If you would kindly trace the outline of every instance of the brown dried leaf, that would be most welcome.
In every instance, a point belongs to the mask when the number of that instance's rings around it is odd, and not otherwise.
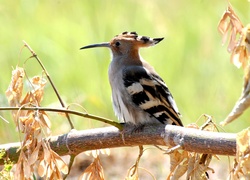
[[[26,158],[24,153],[21,151],[19,157],[18,161],[16,165],[16,171],[15,169],[14,177],[17,179],[25,179],[23,165],[23,160]]]
[[[232,52],[231,57],[231,61],[236,67],[240,68],[242,65],[243,69],[245,69],[248,63],[248,61],[250,53],[250,26],[249,23],[246,27],[241,30],[240,37]]]
[[[170,154],[170,173],[168,177],[167,178],[168,180],[172,179],[171,180],[179,179],[187,170],[187,163],[189,158],[188,153],[187,151],[177,151],[177,150]]]
[[[104,154],[105,154],[109,156],[110,154],[110,149],[108,148],[104,149],[100,149],[87,151],[84,153],[88,156],[91,156],[95,158],[101,154],[99,153]]]
[[[59,170],[61,172],[64,174],[67,174],[68,172],[68,167],[67,165],[63,160],[58,154],[51,150],[51,155],[52,153],[54,160],[55,158],[54,164],[55,162],[56,166]]]
[[[220,122],[220,125],[224,126],[229,123],[236,119],[243,114],[243,113],[250,105],[250,71],[250,66],[248,65],[246,69],[245,67],[246,73],[246,74],[244,78],[244,83],[243,90],[241,94],[241,96],[238,100],[234,106],[232,110],[229,114],[224,121]]]
[[[172,175],[171,180],[177,180],[181,178],[187,171],[188,165],[188,159],[186,159],[186,160],[182,162],[182,163],[177,166],[177,167],[174,171]]]
[[[193,179],[197,179],[198,177],[201,179],[209,179],[207,172],[208,170],[212,171],[213,174],[214,172],[214,170],[213,169],[209,167],[209,165],[212,159],[212,155],[210,154],[202,154],[196,153],[194,168],[194,174],[193,174],[195,178]],[[206,118],[206,122],[200,127],[200,130],[213,132],[218,130],[217,129],[216,125],[213,121],[213,120],[212,116],[206,114],[202,115]]]
[[[31,179],[35,169],[38,169],[38,174],[47,179],[61,179],[61,172],[66,173],[69,172],[66,165],[59,156],[52,152],[48,142],[43,140],[45,131],[46,135],[50,135],[50,128],[51,124],[49,118],[45,112],[41,112],[37,110],[17,110],[12,112],[16,124],[20,133],[24,133],[19,137],[23,137],[21,144],[20,153],[18,161],[16,165],[16,169],[14,179]],[[11,106],[18,107],[27,107],[37,105],[38,107],[43,98],[44,88],[46,84],[46,80],[41,77],[34,77],[29,81],[32,88],[32,90],[26,94],[22,100],[23,82],[23,78],[25,75],[24,69],[17,67],[12,73],[12,78],[9,86],[6,91],[6,95]]]
[[[195,153],[189,153],[188,166],[187,173],[187,177],[188,177],[193,173],[195,165]]]
[[[79,180],[104,180],[104,175],[103,168],[100,161],[99,156],[97,156],[91,164],[86,168],[84,172],[79,178]]]
[[[22,97],[23,85],[23,78],[25,74],[24,71],[24,69],[20,67],[16,67],[16,69],[12,71],[12,78],[9,86],[7,90],[6,91],[6,95],[8,99],[10,106],[15,107],[20,105],[21,95]]]
[[[34,163],[38,160],[38,156],[41,145],[41,143],[38,143],[35,148],[33,152],[32,151],[31,155],[28,160],[30,166],[31,165],[36,164]]]
[[[97,158],[99,156],[100,152],[99,150],[92,150],[91,153],[94,158]]]
[[[244,152],[249,151],[249,146],[250,138],[249,140],[250,133],[250,129],[248,129],[250,128],[246,129],[238,133],[236,138],[237,144],[237,151],[240,153],[246,153]]]
[[[104,148],[106,149],[100,149],[101,154],[104,154],[109,156],[110,154],[110,149],[108,148]]]
[[[39,115],[40,115],[40,122],[41,122],[43,126],[47,127],[49,130],[51,127],[51,123],[49,118],[46,112],[42,111]]]
[[[238,34],[240,33],[243,26],[240,20],[236,14],[233,10],[231,5],[229,4],[228,8],[227,9],[224,13],[220,21],[219,20],[218,28],[219,32],[223,35],[223,39],[222,43],[224,44],[225,43],[227,38],[228,38],[230,39],[228,47],[228,51],[231,52],[234,48],[236,44],[237,41],[235,39],[237,35]],[[228,37],[228,33],[231,36],[229,37]],[[231,33],[230,31],[231,29]]]
[[[212,155],[208,154],[201,154],[197,153],[187,152],[183,151],[186,153],[185,156],[181,155],[181,157],[176,151],[175,153],[171,159],[171,165],[173,164],[174,171],[176,171],[178,176],[172,175],[173,178],[170,179],[179,179],[186,171],[187,173],[186,179],[194,180],[197,179],[201,179],[203,180],[208,179],[206,171],[210,170],[214,173],[214,170],[208,167],[211,161],[212,157]],[[199,117],[197,121],[201,120],[203,116],[205,118],[206,122],[200,127],[195,123],[190,124],[185,127],[190,128],[199,129],[205,131],[215,131],[216,129],[215,123],[214,125],[211,115],[204,114]],[[172,173],[173,169],[171,169]]]
[[[49,165],[51,162],[51,155],[50,150],[46,142],[42,141],[43,153],[43,158]]]
[[[248,28],[244,28],[244,27],[238,16],[236,14],[232,8],[233,7],[229,4],[228,8],[227,9],[224,13],[219,23],[218,28],[219,32],[223,35],[222,42],[223,45],[225,43],[227,39],[229,39],[229,43],[227,49],[229,53],[233,53],[231,55],[231,61],[237,68],[241,67],[245,68],[248,56],[248,54],[246,48],[249,49],[249,41],[245,41],[249,39],[249,37]],[[237,41],[237,36],[240,36],[239,41]]]
[[[250,95],[249,95],[246,97],[240,98],[236,103],[234,107],[230,113],[226,118],[224,121],[220,122],[220,125],[224,126],[228,124],[239,117],[239,116],[243,114],[243,113],[250,105]]]
[[[237,134],[236,140],[237,148],[236,154],[235,165],[233,169],[233,176],[239,177],[239,179],[249,179],[250,177],[250,128],[246,129]]]
[[[40,177],[44,177],[45,176],[48,164],[44,159],[42,159],[39,164],[38,167],[38,174]]]
[[[51,171],[51,175],[47,176],[51,178],[50,179],[54,180],[54,179],[58,180],[62,180],[62,177],[59,169],[57,165],[55,164],[51,164],[51,169],[50,167]]]
[[[247,57],[246,48],[243,46],[236,46],[231,55],[230,60],[237,68],[240,68],[241,66],[244,67],[246,66]]]
[[[189,162],[188,165],[187,179],[199,179],[204,180],[208,179],[208,177],[206,173],[208,170],[212,170],[212,172],[214,172],[213,169],[209,168],[208,166],[211,161],[212,157],[213,156],[209,154],[205,154],[191,153],[191,157]]]
[[[53,174],[54,166],[53,168],[52,164],[48,164],[48,166],[46,170],[46,173],[44,177],[46,177],[43,179],[47,179],[45,180],[49,179],[53,180],[53,177],[55,180],[56,178],[54,178],[54,173]]]
[[[36,76],[32,78],[30,82],[31,82],[31,87],[32,85],[33,90],[32,90],[26,94],[26,95],[23,99],[21,103],[21,105],[28,104],[34,104],[39,105],[41,102],[43,98],[44,90],[44,88],[47,82],[46,79],[43,78],[38,76]]]
[[[27,159],[23,159],[22,164],[23,164],[22,167],[23,165],[23,170],[25,178],[27,178],[27,179],[31,177],[33,173],[31,169],[31,166],[29,166]]]
[[[38,76],[34,76],[36,77],[33,77],[31,81],[32,83],[32,85],[34,89],[33,88],[32,93],[35,97],[36,102],[37,102],[39,105],[42,100],[44,92],[44,88],[47,82],[46,79],[43,78]]]
[[[33,100],[32,96],[33,96],[31,92],[28,92],[22,100],[20,104],[21,105],[31,104],[33,102],[32,98]]]
[[[24,69],[20,67],[16,67],[16,69],[12,71],[12,76],[11,81],[8,88],[5,93],[8,100],[10,106],[12,107],[16,107],[20,106],[21,96],[22,98],[23,84],[23,80],[25,73],[24,74]],[[13,119],[15,120],[16,125],[18,125],[18,122],[16,122],[16,118],[18,111],[14,110],[12,112]]]

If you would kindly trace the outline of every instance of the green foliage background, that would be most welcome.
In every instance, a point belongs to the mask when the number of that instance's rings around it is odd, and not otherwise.
[[[180,0],[174,1],[152,0],[141,0],[135,1],[131,0],[111,1],[86,0],[76,1],[56,0],[52,1],[46,0],[42,1],[34,0],[30,1],[22,0],[15,1],[2,1],[0,5],[0,65],[1,69],[0,78],[0,106],[8,106],[5,93],[11,78],[11,70],[18,64],[25,67],[29,76],[41,75],[42,71],[35,59],[27,59],[31,53],[26,49],[21,50],[24,40],[29,44],[42,60],[62,97],[67,104],[78,103],[84,107],[89,113],[109,118],[115,119],[110,98],[111,92],[108,81],[107,71],[110,60],[110,54],[108,50],[103,48],[80,51],[79,48],[86,45],[110,40],[115,35],[125,31],[136,31],[141,35],[153,37],[165,37],[164,41],[153,48],[141,49],[141,56],[151,63],[166,82],[172,93],[183,116],[182,120],[184,124],[195,122],[201,114],[205,113],[213,116],[216,123],[222,121],[232,109],[241,92],[243,71],[229,63],[229,55],[226,50],[226,46],[221,46],[221,36],[217,30],[218,23],[227,6],[227,1],[208,0],[190,1]],[[9,120],[9,125],[0,119],[0,144],[19,140],[9,112],[0,112],[0,115]],[[245,26],[249,21],[250,17],[249,10],[249,1],[230,1]],[[69,128],[65,117],[50,113],[54,135],[67,132]],[[245,113],[239,120],[223,128],[228,132],[237,132],[249,125],[249,113]],[[45,92],[43,106],[60,107],[57,98],[48,83]],[[103,124],[72,116],[76,129],[83,129],[104,126]],[[73,105],[73,109],[82,110]]]

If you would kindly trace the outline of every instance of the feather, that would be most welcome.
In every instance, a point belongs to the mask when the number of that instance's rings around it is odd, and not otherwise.
[[[163,80],[156,74],[150,73],[145,67],[139,66],[127,66],[123,71],[123,79],[124,85],[127,91],[130,96],[133,103],[138,107],[149,114],[154,117],[162,123],[163,123],[169,119],[173,121],[173,124],[183,126],[180,118],[180,114],[177,107],[175,102],[169,90]]]

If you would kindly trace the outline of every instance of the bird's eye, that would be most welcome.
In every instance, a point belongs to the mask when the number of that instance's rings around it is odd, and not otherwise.
[[[120,42],[117,41],[115,44],[117,48],[118,47],[120,46]]]

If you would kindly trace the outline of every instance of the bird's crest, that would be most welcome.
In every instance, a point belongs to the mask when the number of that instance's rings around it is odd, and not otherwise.
[[[79,48],[82,49],[92,48],[101,47],[107,47],[117,51],[118,47],[120,50],[120,45],[124,43],[122,42],[125,42],[125,47],[130,48],[136,48],[153,46],[157,44],[165,38],[152,38],[145,36],[140,36],[135,32],[124,32],[120,34],[115,36],[110,42],[106,42],[102,43],[93,44]],[[127,51],[126,49],[125,51]]]
[[[147,36],[140,36],[135,32],[128,32],[126,31],[120,34],[115,36],[111,41],[111,43],[118,40],[130,41],[136,44],[138,44],[138,46],[143,47],[152,46],[158,43],[164,39],[165,38],[151,38]]]

